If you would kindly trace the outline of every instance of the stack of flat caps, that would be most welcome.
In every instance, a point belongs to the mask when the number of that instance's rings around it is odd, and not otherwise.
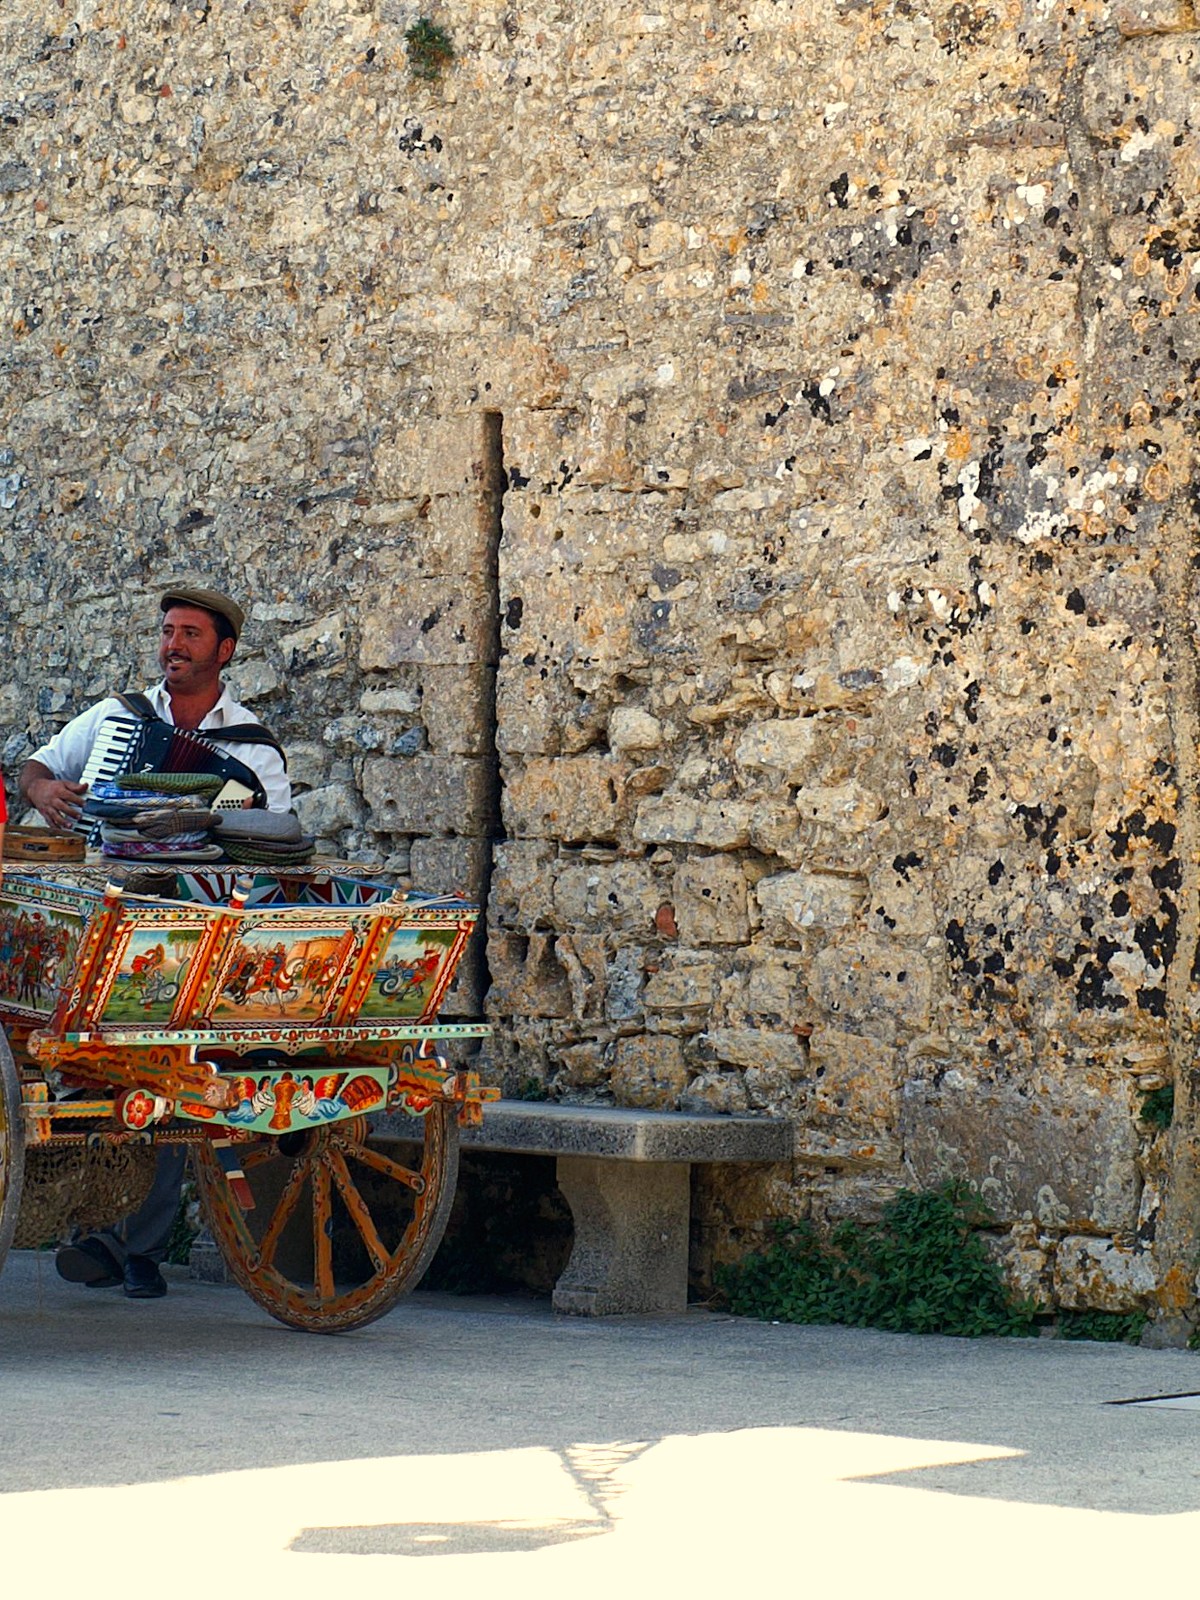
[[[91,785],[85,804],[85,815],[100,823],[101,855],[118,860],[198,862],[219,860],[221,851],[211,838],[215,815],[208,807],[215,793],[221,786],[221,780],[207,775],[170,775],[140,774]]]
[[[218,813],[214,834],[215,839],[231,861],[251,865],[276,866],[299,865],[311,859],[315,850],[315,839],[304,835],[295,814],[263,810],[237,810]]]

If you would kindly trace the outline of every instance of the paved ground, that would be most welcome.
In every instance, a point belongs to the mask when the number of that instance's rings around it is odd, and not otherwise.
[[[559,1319],[541,1301],[416,1295],[374,1327],[332,1339],[294,1333],[272,1322],[235,1289],[196,1284],[177,1273],[167,1299],[145,1304],[61,1284],[48,1260],[16,1252],[0,1277],[0,1537],[6,1577],[21,1573],[50,1597],[112,1587],[129,1596],[243,1594],[259,1584],[325,1598],[350,1585],[398,1594],[418,1584],[440,1596],[637,1595],[666,1586],[693,1595],[824,1589],[843,1595],[1016,1596],[1037,1591],[1119,1593],[1193,1572],[1200,1528],[1200,1401],[1151,1406],[1117,1403],[1200,1391],[1200,1354],[1044,1341],[965,1341],[765,1325],[698,1310],[679,1318]]]

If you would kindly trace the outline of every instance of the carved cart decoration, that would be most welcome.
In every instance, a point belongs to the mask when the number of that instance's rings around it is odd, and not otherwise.
[[[28,1150],[31,1182],[41,1152],[62,1152],[80,1185],[95,1162],[123,1149],[153,1173],[152,1146],[161,1141],[191,1145],[204,1215],[231,1276],[263,1307],[286,1324],[314,1331],[340,1331],[374,1320],[420,1278],[444,1231],[457,1179],[458,1127],[479,1124],[483,1101],[495,1097],[467,1067],[449,1067],[438,1042],[486,1035],[486,1024],[435,1021],[478,911],[462,899],[400,892],[354,868],[319,867],[281,873],[200,866],[111,882],[101,867],[45,865],[4,874],[0,903],[0,1266],[15,1234]],[[373,1137],[372,1115],[403,1111],[412,1140],[383,1142]]]

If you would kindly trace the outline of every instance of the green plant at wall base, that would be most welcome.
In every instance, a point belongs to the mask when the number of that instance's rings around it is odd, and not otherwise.
[[[1147,1313],[1140,1311],[1121,1313],[1092,1310],[1064,1310],[1059,1313],[1057,1326],[1059,1337],[1065,1340],[1084,1340],[1096,1342],[1115,1342],[1138,1343],[1148,1320]]]
[[[426,17],[422,17],[405,32],[405,39],[410,72],[414,77],[426,81],[437,81],[454,59],[455,53],[452,41],[447,31]]]
[[[977,1230],[994,1220],[974,1190],[960,1182],[927,1191],[900,1191],[876,1223],[844,1222],[823,1236],[808,1223],[781,1226],[770,1249],[718,1272],[718,1282],[734,1313],[770,1320],[804,1323],[835,1323],[893,1331],[968,1336],[1033,1334],[1035,1317],[1033,1305],[1014,1300]]]
[[[1143,1123],[1158,1130],[1164,1130],[1170,1127],[1173,1118],[1174,1102],[1174,1085],[1166,1085],[1145,1094],[1138,1116]]]

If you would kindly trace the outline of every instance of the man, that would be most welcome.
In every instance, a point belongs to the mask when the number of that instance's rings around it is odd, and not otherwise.
[[[254,722],[251,712],[233,700],[219,676],[234,654],[244,621],[243,611],[233,600],[211,589],[180,587],[161,596],[162,621],[158,657],[164,680],[145,693],[156,715],[178,727],[207,733],[217,748],[243,762],[257,774],[265,792],[268,810],[288,812],[292,801],[284,760],[274,742],[221,744],[220,730]],[[122,712],[121,701],[109,697],[77,716],[26,762],[20,777],[21,792],[54,830],[69,831],[81,814],[85,786],[78,782],[103,721]]]
[[[158,654],[163,680],[145,692],[151,710],[169,724],[203,733],[218,749],[252,769],[262,787],[268,810],[288,812],[292,802],[283,753],[265,729],[258,728],[250,712],[231,698],[220,673],[234,655],[245,618],[242,609],[231,598],[211,589],[183,586],[170,589],[160,599],[162,618]],[[159,1145],[155,1181],[141,1209],[112,1228],[84,1237],[58,1251],[55,1262],[61,1277],[96,1288],[122,1283],[126,1296],[137,1299],[157,1298],[167,1291],[160,1269],[178,1207],[186,1160],[186,1146]],[[76,717],[27,761],[20,775],[20,791],[53,830],[69,831],[81,816],[86,787],[80,780],[103,721],[122,712],[120,700],[109,697]],[[221,729],[236,733],[235,739],[223,744]]]

